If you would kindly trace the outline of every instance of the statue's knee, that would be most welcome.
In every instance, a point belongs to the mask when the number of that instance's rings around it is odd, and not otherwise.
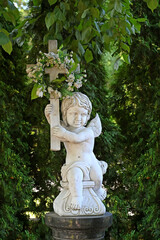
[[[83,173],[81,169],[77,168],[73,168],[68,171],[68,176],[67,177],[69,182],[72,181],[82,181],[83,179]]]

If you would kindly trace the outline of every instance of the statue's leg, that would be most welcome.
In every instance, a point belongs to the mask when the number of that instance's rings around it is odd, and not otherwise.
[[[71,195],[72,198],[70,207],[75,210],[81,208],[83,197],[82,192],[83,194],[83,182],[82,184],[83,178],[83,173],[81,169],[77,167],[72,167],[68,172],[67,177],[69,184],[69,188]]]
[[[103,183],[102,185],[103,179],[103,175],[102,170],[99,164],[98,163],[98,162],[94,164],[91,168],[90,173],[90,177],[93,182],[94,180],[95,185],[94,190],[95,192],[101,200],[104,200],[107,194],[106,195],[106,190],[107,189],[103,188]]]

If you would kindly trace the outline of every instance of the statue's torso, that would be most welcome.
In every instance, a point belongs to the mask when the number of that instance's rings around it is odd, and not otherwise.
[[[97,160],[93,152],[94,142],[94,137],[93,139],[89,139],[85,141],[78,143],[65,142],[64,144],[67,152],[66,159],[66,164],[70,164],[72,162],[80,161],[84,161],[91,165],[91,164],[94,160],[98,161]]]

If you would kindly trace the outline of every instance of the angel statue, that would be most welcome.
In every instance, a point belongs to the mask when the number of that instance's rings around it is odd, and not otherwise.
[[[52,128],[52,134],[58,138],[63,142],[66,149],[66,161],[61,170],[62,180],[61,184],[62,190],[54,202],[54,209],[57,214],[66,216],[75,215],[99,215],[105,213],[105,208],[102,202],[106,196],[106,189],[104,188],[102,183],[103,179],[103,175],[106,171],[108,166],[106,162],[97,160],[93,152],[94,144],[94,139],[100,135],[102,128],[100,119],[98,115],[86,126],[92,110],[92,105],[88,97],[80,92],[75,92],[72,96],[68,96],[62,101],[61,110],[63,120],[60,125]],[[48,104],[45,109],[45,114],[48,121],[50,124],[50,116],[54,111],[52,105]]]

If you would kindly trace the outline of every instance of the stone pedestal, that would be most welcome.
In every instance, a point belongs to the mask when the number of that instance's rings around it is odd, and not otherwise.
[[[95,193],[93,189],[94,185],[95,185],[93,181],[83,181],[83,197],[82,206],[80,210],[72,210],[70,207],[71,203],[71,199],[72,199],[70,191],[69,192],[68,182],[65,182],[61,181],[62,190],[55,200],[53,204],[53,208],[55,213],[56,213],[60,216],[82,216],[101,215],[105,214],[106,210],[106,209],[103,203]]]
[[[46,225],[52,229],[52,235],[54,240],[100,240],[104,238],[105,234],[105,230],[107,230],[112,224],[112,214],[108,212],[107,211],[104,215],[94,216],[79,216],[75,217],[59,216],[55,213],[53,212],[49,212],[51,213],[46,214],[45,219]]]

